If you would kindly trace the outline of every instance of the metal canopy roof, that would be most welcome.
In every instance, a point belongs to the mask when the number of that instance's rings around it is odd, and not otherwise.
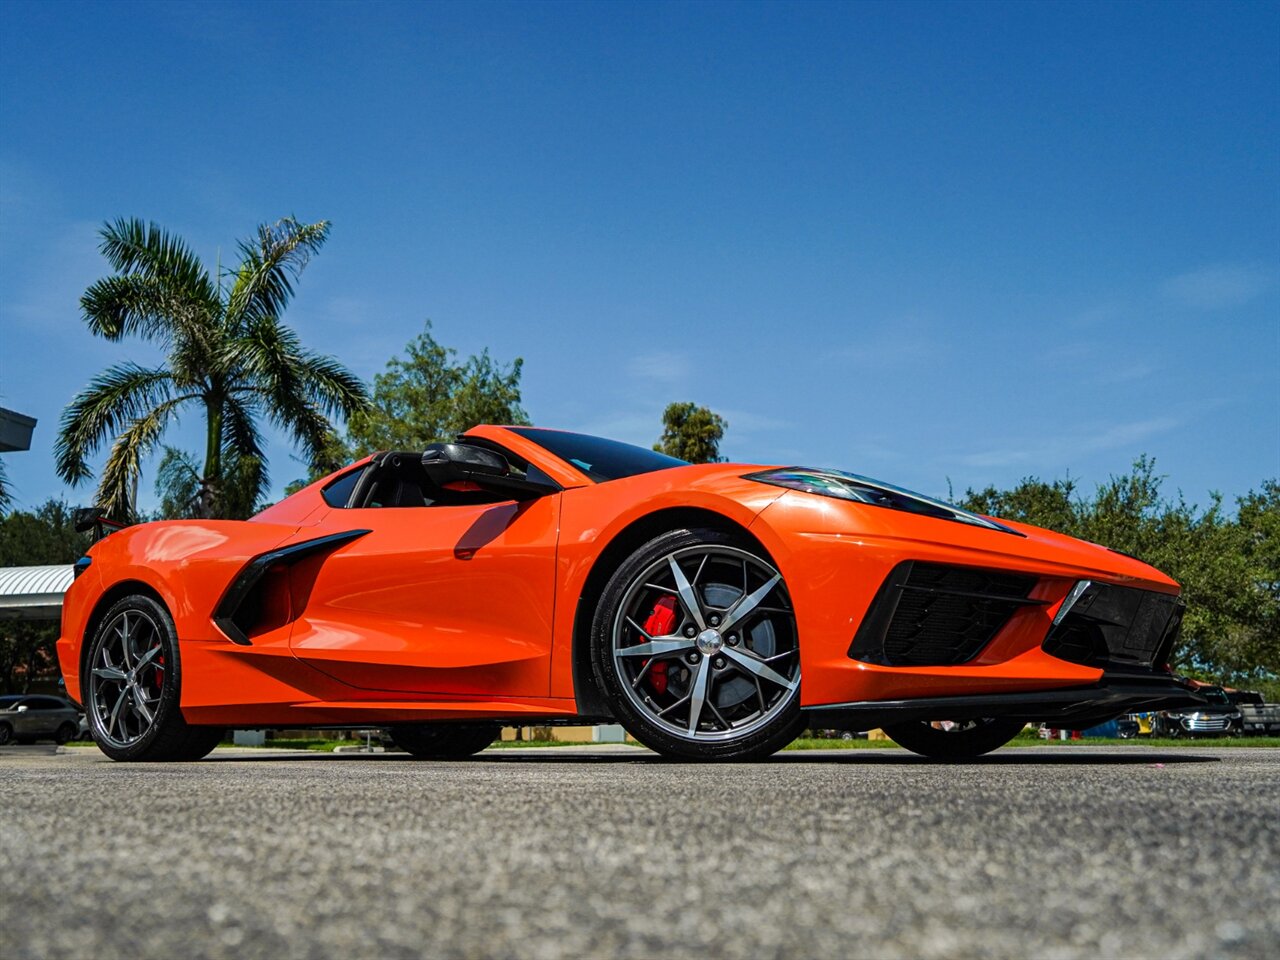
[[[0,619],[23,619],[60,620],[63,595],[73,581],[73,567],[69,565],[0,568]]]
[[[36,419],[20,413],[0,407],[0,452],[26,451],[30,448],[32,431],[37,422]]]

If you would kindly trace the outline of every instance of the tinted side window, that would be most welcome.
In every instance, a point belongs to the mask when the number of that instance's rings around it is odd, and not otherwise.
[[[322,491],[322,496],[329,505],[335,507],[346,507],[352,492],[364,471],[364,467],[349,471],[328,484]]]

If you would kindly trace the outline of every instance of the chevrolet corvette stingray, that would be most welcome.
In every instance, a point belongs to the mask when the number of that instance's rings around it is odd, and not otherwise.
[[[1184,609],[1176,582],[1136,558],[1030,526],[984,516],[850,472],[790,466],[685,463],[654,451],[581,434],[528,427],[482,426],[424,451],[380,452],[313,484],[246,521],[164,521],[128,527],[99,539],[79,562],[65,602],[58,652],[69,694],[85,706],[93,736],[106,755],[119,760],[189,760],[204,757],[230,728],[386,727],[395,743],[416,757],[464,757],[485,748],[505,725],[620,723],[640,742],[671,758],[758,759],[782,748],[808,727],[884,731],[902,746],[931,757],[966,758],[1000,747],[1031,721],[1082,729],[1136,709],[1165,709],[1197,703],[1197,695],[1167,668]]]

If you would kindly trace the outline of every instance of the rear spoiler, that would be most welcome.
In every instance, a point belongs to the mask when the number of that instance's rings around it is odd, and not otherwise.
[[[108,518],[97,507],[82,507],[75,510],[73,515],[74,521],[74,528],[76,532],[93,531],[92,542],[97,542],[112,533],[129,525],[128,523]]]

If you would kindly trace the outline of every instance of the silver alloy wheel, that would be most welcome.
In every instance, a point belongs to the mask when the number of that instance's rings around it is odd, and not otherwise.
[[[697,545],[677,550],[656,560],[630,582],[612,626],[612,661],[622,689],[633,705],[669,733],[696,742],[732,740],[760,729],[787,709],[798,695],[800,668],[795,617],[780,572],[748,551],[726,546]],[[674,623],[666,633],[652,633],[646,629],[664,602]]]
[[[163,634],[159,625],[148,614],[135,610],[126,610],[117,615],[103,631],[104,638],[95,655],[91,670],[89,709],[95,721],[95,733],[113,746],[121,749],[139,741],[154,725],[164,683]]]

